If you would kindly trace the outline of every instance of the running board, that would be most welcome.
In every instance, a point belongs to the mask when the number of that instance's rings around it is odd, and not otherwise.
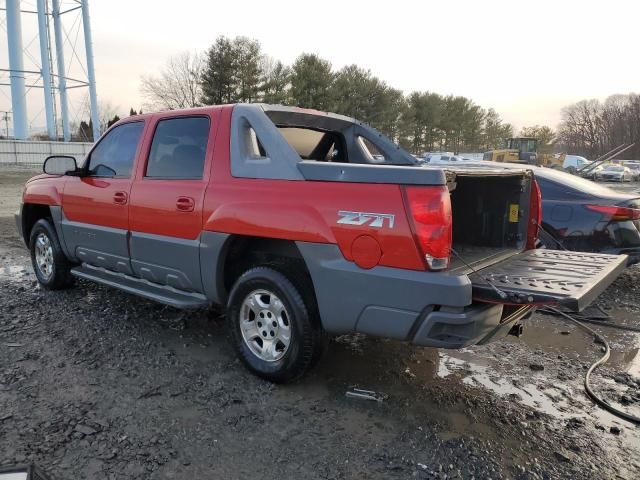
[[[99,283],[108,286],[117,288],[126,292],[177,308],[182,309],[193,309],[207,307],[211,304],[204,295],[192,292],[188,292],[165,286],[124,274],[85,264],[71,269],[70,273],[76,277]]]

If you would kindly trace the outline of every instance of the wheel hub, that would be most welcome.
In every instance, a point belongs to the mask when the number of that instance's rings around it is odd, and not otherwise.
[[[282,301],[271,291],[262,290],[255,290],[248,294],[242,304],[240,314],[240,327],[244,341],[254,355],[260,359],[269,362],[273,362],[281,359],[287,351],[291,340],[291,331],[288,313]]]
[[[44,233],[40,233],[37,237],[35,243],[35,263],[41,275],[46,279],[48,279],[52,276],[54,263],[53,258],[53,251],[49,237]]]

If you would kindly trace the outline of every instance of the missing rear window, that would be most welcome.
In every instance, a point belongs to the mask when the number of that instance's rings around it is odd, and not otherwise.
[[[279,125],[278,129],[286,141],[296,152],[302,159],[319,161],[347,163],[347,157],[344,137],[341,133],[332,131],[325,131],[307,128],[295,127],[280,127]]]

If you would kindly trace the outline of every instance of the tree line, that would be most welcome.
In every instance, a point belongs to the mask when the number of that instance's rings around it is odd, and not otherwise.
[[[636,142],[635,146],[623,153],[622,157],[629,159],[640,159],[640,95],[632,93],[614,95],[610,96],[603,102],[594,99],[581,101],[566,107],[562,110],[562,118],[558,131],[558,140],[561,147],[567,151],[585,156],[592,159],[604,154],[623,143],[630,144]]]
[[[453,151],[481,151],[504,146],[504,140],[513,135],[513,127],[503,121],[495,110],[483,108],[464,96],[442,95],[431,92],[412,92],[407,95],[378,78],[368,70],[354,64],[335,70],[329,61],[313,53],[301,53],[290,66],[263,53],[260,42],[243,36],[232,38],[220,36],[204,54],[183,53],[170,58],[163,70],[156,75],[143,76],[141,80],[141,92],[146,101],[145,109],[161,110],[240,102],[261,102],[296,106],[334,112],[356,118],[373,126],[413,153],[438,150]]]

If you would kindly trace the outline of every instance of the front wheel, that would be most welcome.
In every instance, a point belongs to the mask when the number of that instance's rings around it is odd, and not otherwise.
[[[239,358],[250,371],[261,377],[274,382],[283,383],[292,381],[303,375],[311,366],[318,350],[322,347],[317,330],[321,328],[317,323],[315,308],[309,301],[305,302],[303,294],[284,274],[269,267],[261,266],[250,269],[240,276],[231,291],[227,308],[227,324],[230,341]]]
[[[69,287],[74,284],[74,278],[69,271],[73,265],[69,262],[61,248],[57,235],[53,226],[47,219],[41,219],[35,223],[30,234],[30,251],[33,268],[38,281],[44,288],[52,290],[61,289]]]

